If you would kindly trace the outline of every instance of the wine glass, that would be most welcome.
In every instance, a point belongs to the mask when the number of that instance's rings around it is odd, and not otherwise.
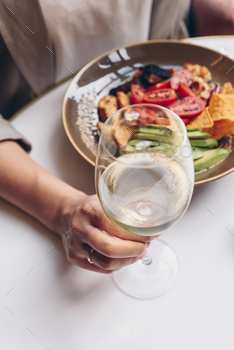
[[[126,107],[119,110],[106,120],[101,133],[97,153],[95,171],[95,186],[101,204],[107,216],[117,225],[125,230],[134,234],[144,236],[157,235],[174,225],[183,215],[186,211],[190,202],[194,185],[194,170],[192,152],[184,123],[175,113],[164,107],[150,104],[140,104]],[[161,295],[171,288],[175,281],[178,273],[178,259],[172,248],[160,240],[155,238],[148,249],[146,257],[133,264],[114,272],[113,276],[116,283],[123,291],[132,296],[140,298],[151,298]]]

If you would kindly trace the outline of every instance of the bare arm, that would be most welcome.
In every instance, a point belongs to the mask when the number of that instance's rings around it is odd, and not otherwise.
[[[136,261],[144,255],[149,241],[155,237],[138,237],[127,232],[114,225],[107,217],[102,210],[96,195],[92,196],[88,196],[82,192],[78,191],[49,173],[33,161],[23,149],[15,141],[2,141],[0,144],[0,196],[28,213],[40,221],[51,230],[61,236],[62,241],[69,261],[81,267],[98,272],[107,273]],[[92,247],[95,250],[92,256],[93,264],[86,261]],[[117,240],[102,231],[106,232],[123,239]],[[68,235],[65,233],[71,229]]]
[[[57,225],[56,216],[62,200],[64,199],[64,196],[75,195],[80,198],[80,197],[85,196],[83,192],[77,191],[73,188],[49,173],[32,160],[24,150],[14,141],[4,141],[0,143],[0,196],[28,213],[40,221],[51,230],[59,234]]]
[[[192,0],[192,14],[194,22],[195,28],[195,35],[198,36],[221,35],[234,35],[234,0]]]
[[[14,141],[4,141],[0,143],[0,196],[33,216],[54,232],[59,233],[56,220],[56,216],[60,205],[65,195],[77,195],[77,197],[86,196],[81,192],[76,190],[49,173],[32,160],[24,150]]]

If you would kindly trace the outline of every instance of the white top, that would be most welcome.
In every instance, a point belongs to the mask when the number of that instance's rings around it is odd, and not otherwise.
[[[188,35],[183,19],[187,16],[190,0],[83,0],[71,0],[67,1],[61,0],[40,0],[41,5],[45,20],[54,45],[53,50],[55,54],[56,66],[56,83],[70,74],[69,69],[75,73],[91,60],[103,53],[116,47],[157,38],[179,38],[188,36]]]

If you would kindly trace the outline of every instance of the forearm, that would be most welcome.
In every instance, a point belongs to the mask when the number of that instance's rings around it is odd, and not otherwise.
[[[0,143],[0,197],[1,197],[12,203],[36,218],[53,231],[58,233],[57,215],[65,198],[70,196],[79,198],[85,195],[83,193],[73,188],[49,173],[32,160],[24,150],[14,141],[4,141]]]
[[[234,0],[192,0],[192,14],[194,19],[194,23],[196,28],[196,36],[213,35],[234,35]]]

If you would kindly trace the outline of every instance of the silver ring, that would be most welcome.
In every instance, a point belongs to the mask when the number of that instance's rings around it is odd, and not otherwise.
[[[89,255],[87,258],[88,262],[91,264],[93,264],[93,261],[91,259],[92,253],[93,255],[94,250],[91,248]]]

